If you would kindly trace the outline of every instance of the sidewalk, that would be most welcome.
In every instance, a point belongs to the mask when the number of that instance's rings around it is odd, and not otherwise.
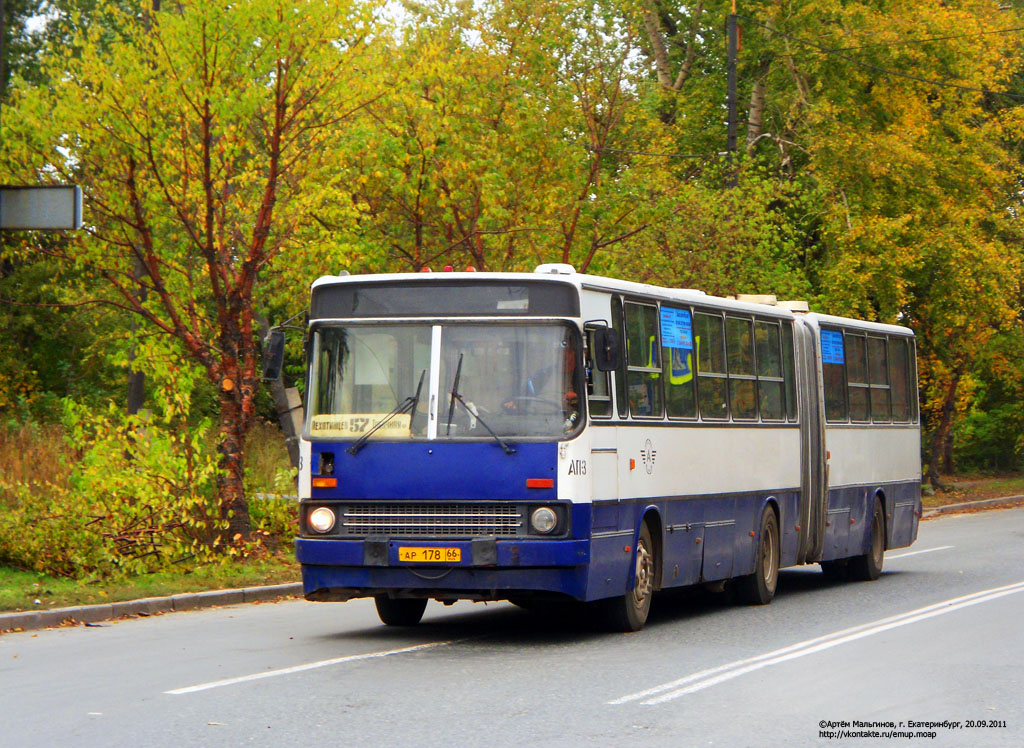
[[[302,595],[302,583],[294,583],[248,588],[209,591],[143,599],[107,604],[69,607],[40,611],[31,611],[0,613],[0,631],[25,631],[59,626],[65,623],[93,623],[134,615],[145,616],[170,612],[201,609],[209,607],[267,601]],[[1011,505],[1024,502],[1024,495],[1014,496],[953,504],[925,510],[922,518],[927,519],[944,514]]]
[[[77,606],[38,611],[0,613],[0,631],[25,631],[59,626],[65,623],[83,623],[87,624],[134,615],[146,616],[156,614],[279,599],[285,597],[302,595],[302,583],[293,583],[256,587],[187,593],[163,597],[156,597],[106,604]]]

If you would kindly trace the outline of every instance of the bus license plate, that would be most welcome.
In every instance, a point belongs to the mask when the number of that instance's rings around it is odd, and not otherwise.
[[[400,562],[427,563],[461,563],[461,548],[411,547],[398,547],[398,557]]]

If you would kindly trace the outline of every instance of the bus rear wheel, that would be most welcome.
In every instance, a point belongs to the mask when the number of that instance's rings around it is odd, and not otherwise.
[[[637,540],[633,558],[634,563],[633,586],[631,590],[622,596],[603,601],[605,622],[611,630],[626,632],[639,631],[645,624],[649,614],[653,594],[656,575],[656,565],[653,544],[650,531],[645,521],[642,526]]]
[[[857,581],[874,581],[880,576],[884,561],[885,539],[884,515],[881,500],[876,495],[874,502],[870,532],[871,545],[868,553],[851,559],[849,563],[849,570],[850,578]]]
[[[779,531],[778,522],[771,506],[765,506],[760,520],[757,551],[755,559],[755,568],[753,573],[739,579],[736,585],[736,590],[739,600],[749,604],[764,605],[770,603],[776,593],[779,567]]]
[[[390,626],[413,626],[419,623],[423,615],[427,603],[427,599],[403,598],[391,598],[385,594],[375,595],[375,602],[378,615],[383,623]]]

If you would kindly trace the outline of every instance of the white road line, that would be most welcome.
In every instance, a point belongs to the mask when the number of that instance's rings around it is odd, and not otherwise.
[[[954,548],[956,546],[942,546],[933,548],[919,550],[891,555],[887,555],[885,560],[891,560],[922,554]]]
[[[414,652],[451,645],[466,640],[462,639],[428,643],[392,650],[353,655],[314,662],[305,664],[243,676],[225,679],[167,691],[164,693],[172,695],[180,695],[257,680],[285,675],[346,663]]]
[[[643,705],[654,705],[663,703],[760,669],[821,651],[889,630],[1012,594],[1024,592],[1024,581],[987,590],[948,600],[894,616],[842,630],[791,645],[765,654],[697,672],[688,676],[610,701],[609,705],[618,705],[641,700]]]

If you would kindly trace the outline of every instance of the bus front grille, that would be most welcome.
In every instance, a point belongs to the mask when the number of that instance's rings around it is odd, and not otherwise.
[[[526,534],[522,507],[511,503],[475,503],[429,504],[390,503],[352,504],[339,507],[339,534],[348,536],[437,537],[517,536]]]

